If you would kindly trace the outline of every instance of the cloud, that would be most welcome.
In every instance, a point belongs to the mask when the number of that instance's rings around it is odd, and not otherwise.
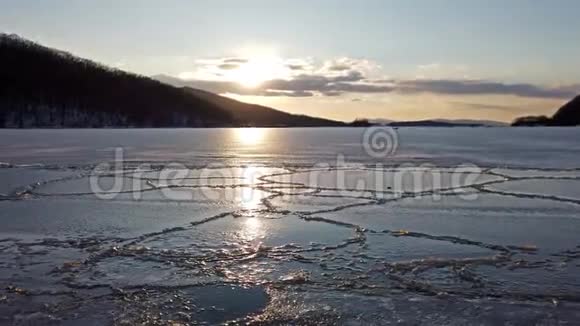
[[[305,66],[300,64],[287,64],[286,67],[287,67],[291,70],[304,70],[305,68]]]
[[[571,98],[580,93],[580,85],[572,85],[556,87],[545,87],[526,83],[511,84],[489,81],[459,80],[426,80],[422,79],[410,80],[382,80],[378,81],[366,80],[363,74],[358,71],[349,71],[345,74],[334,76],[328,76],[317,74],[301,74],[289,79],[273,79],[264,82],[256,88],[246,88],[235,82],[225,81],[189,80],[179,84],[218,93],[233,93],[243,95],[271,95],[296,97],[303,96],[312,96],[316,94],[328,96],[337,96],[346,93],[390,93],[394,92],[405,94],[429,93],[447,95],[510,95],[519,97],[557,99]],[[177,84],[173,80],[171,84]]]
[[[228,64],[226,63],[239,64],[247,63],[248,61],[248,59],[242,58],[224,58],[226,59],[222,59],[222,62]]]
[[[402,80],[396,82],[396,89],[401,92],[406,93],[430,93],[452,95],[510,95],[522,97],[547,98],[569,98],[575,96],[580,90],[580,85],[573,86],[549,87],[545,87],[532,84],[522,83],[511,84],[493,81],[475,80],[415,79],[417,80]]]
[[[449,103],[455,106],[463,107],[469,109],[487,110],[510,111],[517,111],[522,109],[522,107],[520,106],[506,105],[490,104],[474,103],[466,102],[452,101]]]
[[[237,69],[242,65],[250,61],[244,58],[212,58],[210,59],[199,59],[195,61],[197,65],[198,74],[200,70],[205,71],[210,71],[213,73],[220,70],[233,70]],[[195,75],[195,72],[189,72],[190,75]],[[189,79],[194,79],[192,78],[186,78]]]
[[[355,94],[377,94],[384,93],[417,94],[426,93],[456,96],[477,95],[497,95],[514,96],[526,98],[563,99],[571,98],[580,93],[580,84],[550,87],[528,83],[508,83],[500,81],[471,79],[467,77],[451,78],[424,78],[388,79],[384,78],[379,65],[369,60],[348,58],[347,57],[318,62],[310,58],[296,59],[282,59],[277,63],[281,68],[277,78],[263,81],[255,88],[244,87],[231,80],[227,80],[228,70],[233,70],[250,61],[244,58],[229,58],[198,60],[197,70],[180,74],[179,77],[186,80],[177,84],[188,86],[218,93],[232,93],[242,95],[299,97],[324,96],[338,96],[346,93]],[[421,71],[465,71],[467,67],[458,65],[454,66],[446,66],[436,63],[417,66]],[[175,79],[171,83],[176,84]]]
[[[310,97],[315,96],[314,92],[299,89],[293,90],[275,90],[263,88],[248,88],[243,86],[238,83],[230,81],[200,80],[186,80],[165,75],[157,75],[152,77],[164,83],[173,85],[179,87],[188,87],[195,88],[219,94],[224,94],[229,93],[241,95],[266,96],[302,97]]]
[[[321,68],[317,72],[324,73],[333,74],[350,71],[359,71],[366,75],[380,70],[380,66],[374,62],[364,59],[351,58],[347,57],[340,58],[324,61]]]
[[[239,64],[229,63],[225,63],[217,66],[219,69],[226,70],[234,70],[240,67],[240,65]]]
[[[329,67],[328,69],[332,71],[342,71],[349,70],[351,67],[349,65],[343,64],[337,64]]]
[[[311,97],[316,95],[312,92],[308,91],[287,91],[283,92],[279,91],[266,91],[261,94],[264,96],[277,96],[298,97]]]

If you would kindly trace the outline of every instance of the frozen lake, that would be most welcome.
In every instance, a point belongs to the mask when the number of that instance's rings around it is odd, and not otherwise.
[[[580,128],[404,128],[389,130],[384,143],[370,144],[364,128],[312,128],[302,129],[9,130],[0,130],[0,324],[173,324],[324,324],[487,325],[576,324],[580,319]]]

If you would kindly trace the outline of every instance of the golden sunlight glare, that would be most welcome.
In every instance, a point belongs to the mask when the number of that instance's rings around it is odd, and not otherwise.
[[[252,187],[259,181],[259,177],[265,174],[259,167],[247,166],[244,170],[242,175],[244,180],[243,182],[250,186],[242,188],[241,193],[241,203],[244,209],[252,210],[258,208],[261,203],[263,193]]]
[[[247,217],[242,229],[241,236],[247,241],[253,241],[258,240],[264,237],[264,231],[261,220],[256,217]]]
[[[258,55],[248,59],[248,62],[242,64],[236,69],[227,72],[224,77],[236,82],[245,87],[254,88],[259,86],[266,81],[278,78],[287,78],[290,73],[289,69],[284,64],[282,59],[276,56],[268,55]]]
[[[247,145],[257,145],[261,143],[264,138],[267,129],[261,128],[239,128],[235,129],[236,135],[236,139],[240,144]]]

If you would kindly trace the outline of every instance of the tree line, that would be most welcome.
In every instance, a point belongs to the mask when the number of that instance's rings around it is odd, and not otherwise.
[[[185,127],[222,126],[234,123],[231,113],[224,110],[179,88],[167,85],[147,77],[111,68],[95,62],[77,57],[69,53],[45,47],[15,35],[0,34],[0,127],[124,127],[128,126],[143,127],[181,126]]]

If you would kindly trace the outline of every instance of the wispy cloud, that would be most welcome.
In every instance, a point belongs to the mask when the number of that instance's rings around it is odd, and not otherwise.
[[[522,109],[522,106],[506,105],[492,104],[474,103],[457,101],[453,101],[449,103],[456,107],[460,107],[470,109],[487,110],[510,111],[517,111]]]
[[[401,80],[396,82],[395,88],[399,91],[405,93],[416,93],[425,92],[438,94],[455,95],[510,95],[524,97],[549,98],[567,98],[575,96],[580,90],[580,85],[569,85],[557,87],[548,87],[524,83],[519,83],[513,84],[494,81],[476,80],[448,80],[442,79],[434,80],[419,79],[415,80]]]
[[[221,60],[223,61],[221,62],[226,63],[241,64],[249,62],[248,61],[248,59],[244,58],[225,58]]]
[[[237,69],[241,66],[239,64],[231,63],[224,63],[217,66],[219,69],[226,70],[232,70]]]
[[[572,98],[580,92],[580,84],[555,86],[551,87],[529,83],[508,83],[500,81],[462,78],[431,78],[395,79],[375,78],[381,72],[379,66],[371,61],[348,58],[342,58],[324,61],[316,65],[309,59],[294,59],[282,60],[279,65],[288,72],[282,78],[274,78],[263,81],[255,87],[243,87],[237,81],[224,79],[229,71],[235,70],[250,60],[243,58],[221,58],[223,59],[199,60],[206,74],[201,76],[193,72],[180,74],[185,80],[164,78],[164,81],[180,86],[188,86],[218,93],[230,93],[242,95],[300,97],[325,96],[339,96],[346,93],[360,94],[369,93],[377,94],[384,93],[416,94],[425,93],[448,95],[506,95],[531,98],[558,99]],[[442,66],[436,63],[418,67],[422,70],[438,70]]]
[[[329,77],[321,75],[300,75],[288,80],[282,79],[269,80],[254,88],[246,88],[235,82],[227,81],[190,80],[173,80],[169,83],[203,89],[218,93],[231,93],[243,95],[252,95],[277,94],[281,96],[312,96],[316,94],[331,96],[341,95],[345,93],[389,93],[396,92],[406,94],[427,93],[451,95],[509,95],[522,97],[543,98],[571,98],[580,93],[580,85],[573,85],[558,87],[546,87],[529,84],[507,84],[499,82],[464,80],[398,80],[387,83],[378,83],[365,80],[359,72],[351,71],[345,76]]]
[[[290,69],[295,71],[298,70],[304,70],[305,68],[305,66],[300,64],[287,64],[286,66]]]

